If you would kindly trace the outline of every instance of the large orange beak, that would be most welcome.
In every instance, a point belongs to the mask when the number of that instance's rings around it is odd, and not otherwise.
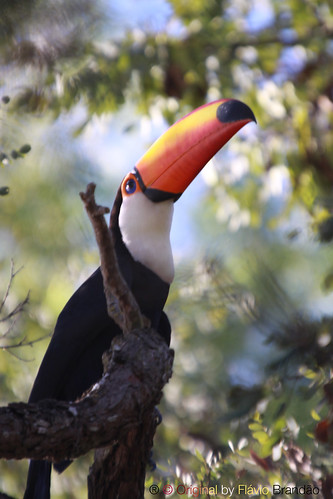
[[[237,100],[229,99],[224,99],[201,106],[178,121],[165,132],[148,150],[137,163],[133,173],[137,179],[144,194],[153,201],[157,202],[172,198],[176,200],[183,192],[206,164],[243,126],[252,121],[256,122],[253,112],[247,105]]]

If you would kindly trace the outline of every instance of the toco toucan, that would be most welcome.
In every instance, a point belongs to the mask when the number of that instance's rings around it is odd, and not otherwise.
[[[222,99],[200,107],[175,123],[154,143],[122,181],[116,196],[111,213],[110,226],[120,269],[135,297],[143,314],[151,320],[152,327],[158,331],[169,345],[171,329],[168,319],[163,310],[174,274],[173,260],[169,237],[173,212],[173,205],[204,166],[227,141],[246,124],[256,119],[248,106],[238,100]],[[36,402],[44,399],[75,400],[102,376],[102,354],[110,347],[112,339],[122,331],[108,315],[104,293],[101,271],[97,269],[72,296],[60,314],[51,340],[39,370],[28,402]],[[50,497],[51,462],[45,461],[31,461],[24,499],[46,499]],[[54,464],[55,469],[61,473],[68,463]]]

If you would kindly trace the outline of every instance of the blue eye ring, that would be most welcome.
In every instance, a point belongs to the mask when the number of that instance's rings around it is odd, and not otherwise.
[[[127,194],[132,194],[136,191],[136,187],[137,187],[135,179],[131,178],[127,180],[125,186],[125,190]]]

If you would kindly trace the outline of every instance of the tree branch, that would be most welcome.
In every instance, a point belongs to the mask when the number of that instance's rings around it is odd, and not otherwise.
[[[52,400],[45,400],[35,404],[14,403],[0,409],[0,426],[2,430],[2,437],[0,441],[0,457],[8,459],[46,459],[54,461],[76,458],[94,448],[104,447],[115,441],[125,441],[129,430],[140,426],[144,415],[153,414],[155,405],[158,404],[162,395],[161,390],[171,376],[173,357],[173,351],[169,350],[162,338],[152,330],[135,330],[125,338],[118,339],[110,356],[105,356],[105,375],[81,400],[74,402],[67,402]]]
[[[94,196],[96,185],[92,183],[88,184],[85,194],[81,191],[80,196],[84,203],[88,215],[93,227],[95,233],[95,237],[99,248],[101,260],[101,268],[103,277],[104,289],[107,301],[108,313],[120,327],[125,334],[136,328],[141,328],[149,325],[149,321],[142,316],[140,309],[133,295],[129,289],[119,269],[110,231],[107,226],[104,215],[110,212],[109,208],[100,206],[96,204]]]

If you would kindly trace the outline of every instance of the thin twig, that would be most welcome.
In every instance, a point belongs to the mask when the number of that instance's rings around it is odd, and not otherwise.
[[[8,284],[2,301],[0,307],[0,315],[2,311],[6,301],[9,295],[10,290],[14,279],[18,272],[20,272],[23,267],[20,267],[16,272],[14,269],[14,263],[13,259],[11,259],[11,263],[10,276]]]
[[[16,322],[19,315],[24,309],[25,305],[29,302],[30,292],[28,292],[25,298],[20,302],[10,311],[6,315],[0,316],[0,325],[9,322],[6,330],[0,334],[0,341],[7,339],[13,331]],[[16,353],[12,350],[27,346],[31,346],[49,336],[49,333],[36,339],[27,341],[26,335],[18,341],[14,338],[11,340],[18,342],[10,344],[0,345],[0,350],[4,350],[20,360],[25,362],[28,361]],[[4,309],[10,293],[15,276],[21,271],[23,266],[16,270],[13,259],[11,259],[10,275],[7,287],[0,305],[0,315],[5,314]]]
[[[36,339],[28,341],[26,341],[26,337],[25,337],[17,343],[10,345],[2,345],[0,346],[0,350],[4,350],[11,355],[19,360],[23,362],[30,362],[34,359],[26,359],[24,358],[20,355],[14,352],[14,349],[25,347],[27,346],[32,347],[34,344],[39,342],[45,339],[50,337],[49,333],[46,334]]]
[[[46,338],[50,337],[50,334],[48,333],[36,339],[32,340],[26,341],[26,336],[17,343],[12,345],[1,345],[0,348],[2,350],[7,350],[17,348],[24,346],[33,346],[34,344],[43,340]]]
[[[23,311],[24,306],[29,302],[30,292],[28,292],[27,295],[24,300],[18,303],[14,309],[2,318],[0,318],[0,323],[6,322]],[[0,311],[1,313],[1,308]]]

